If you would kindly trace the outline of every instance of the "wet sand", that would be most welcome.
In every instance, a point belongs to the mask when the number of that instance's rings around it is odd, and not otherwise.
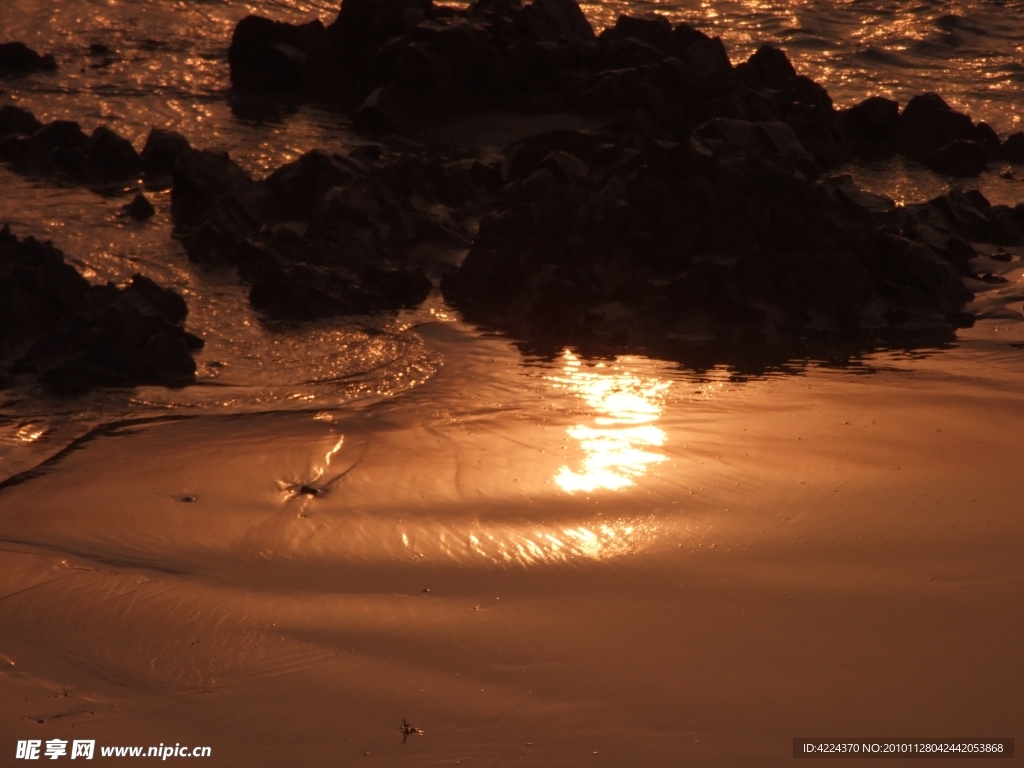
[[[1024,417],[1019,323],[990,320],[967,332],[956,348],[929,354],[880,353],[858,366],[736,381],[721,370],[701,376],[638,357],[599,364],[565,355],[551,361],[524,359],[512,345],[448,321],[423,325],[417,331],[445,362],[432,381],[397,396],[309,412],[199,418],[139,425],[90,440],[36,477],[0,489],[0,652],[3,656],[0,730],[5,738],[95,738],[99,745],[209,744],[215,765],[594,765],[779,765],[789,762],[794,737],[1017,737],[1024,705],[1019,639],[1024,633],[1024,569],[1018,480]],[[402,743],[402,718],[424,731]]]

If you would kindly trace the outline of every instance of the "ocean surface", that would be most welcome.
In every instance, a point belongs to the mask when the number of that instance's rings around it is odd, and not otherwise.
[[[0,218],[17,232],[54,240],[90,279],[123,281],[139,270],[184,292],[191,307],[190,327],[208,340],[200,359],[200,385],[181,391],[141,390],[133,395],[107,393],[68,403],[41,402],[30,394],[5,395],[0,451],[49,450],[69,435],[113,417],[153,415],[168,409],[256,410],[306,407],[319,397],[338,403],[370,395],[395,394],[429,378],[441,363],[412,328],[449,313],[436,296],[421,311],[399,319],[340,321],[297,327],[267,325],[253,314],[231,275],[193,268],[170,233],[167,192],[155,195],[158,216],[142,226],[118,216],[124,198],[21,179],[0,168]],[[322,0],[242,2],[235,0],[5,0],[0,18],[0,39],[23,41],[38,50],[55,54],[59,71],[0,81],[0,101],[25,106],[43,120],[78,120],[87,131],[105,122],[141,146],[152,125],[184,132],[194,146],[226,150],[249,171],[259,176],[312,148],[343,149],[357,139],[344,115],[307,105],[271,118],[250,119],[231,98],[226,53],[234,23],[251,12],[298,23],[316,17],[330,23],[338,6]],[[799,70],[822,83],[840,107],[879,94],[902,100],[931,89],[1005,135],[1024,128],[1024,4],[1018,0],[923,2],[915,0],[773,1],[707,0],[700,2],[587,3],[583,7],[598,31],[624,13],[659,12],[722,36],[734,61],[742,61],[764,41],[784,47]],[[947,179],[899,159],[847,169],[861,185],[904,202],[927,199],[948,189]],[[1024,183],[1000,178],[996,167],[974,183],[994,201],[1014,204],[1024,198]],[[10,456],[0,468],[0,475],[10,475],[24,465]],[[107,45],[107,53],[90,54],[90,44]],[[39,435],[26,444],[21,434]]]

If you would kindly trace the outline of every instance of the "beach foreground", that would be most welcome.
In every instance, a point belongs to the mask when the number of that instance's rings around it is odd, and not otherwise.
[[[549,765],[780,765],[791,760],[793,737],[1014,737],[1024,708],[1018,640],[1024,628],[1018,473],[1024,417],[1017,325],[984,320],[955,347],[935,354],[877,353],[856,366],[738,379],[718,369],[699,375],[641,358],[587,362],[568,352],[550,361],[525,358],[510,344],[450,322],[422,325],[417,331],[445,361],[436,378],[401,395],[333,410],[187,419],[134,425],[83,443],[37,475],[15,475],[0,492],[2,670],[4,739],[87,738],[101,745],[209,745],[215,765],[493,765],[526,762]],[[403,739],[402,719],[424,732]]]

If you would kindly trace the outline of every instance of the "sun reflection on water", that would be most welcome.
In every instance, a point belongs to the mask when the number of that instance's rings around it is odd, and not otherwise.
[[[671,382],[622,370],[618,363],[609,368],[600,363],[591,370],[584,370],[579,358],[567,349],[563,355],[564,366],[562,375],[548,377],[556,388],[565,389],[581,397],[596,413],[593,424],[575,424],[567,430],[568,435],[579,444],[585,454],[578,471],[563,464],[553,479],[565,493],[588,492],[600,489],[617,490],[634,485],[636,479],[646,474],[650,466],[664,461],[667,457],[650,449],[664,445],[666,433],[653,424],[662,415],[664,395]]]
[[[652,516],[553,524],[495,524],[485,527],[472,527],[461,532],[449,528],[437,537],[441,553],[456,560],[486,560],[497,565],[513,565],[530,566],[568,562],[581,559],[602,560],[638,553],[650,547],[657,541],[660,531],[659,522]],[[421,549],[421,543],[435,539],[430,535],[401,532],[402,547],[416,559],[427,556]]]

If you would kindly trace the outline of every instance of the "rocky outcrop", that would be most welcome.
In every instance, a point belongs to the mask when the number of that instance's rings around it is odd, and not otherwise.
[[[28,112],[7,106],[0,115],[0,161],[7,162],[12,171],[23,175],[69,183],[101,187],[137,180],[142,173],[142,160],[130,142],[105,126],[98,126],[91,135],[86,135],[77,122],[57,120],[42,126]]]
[[[302,319],[400,309],[419,305],[432,288],[423,268],[409,261],[415,249],[432,242],[455,247],[467,245],[472,236],[468,227],[501,176],[497,169],[473,160],[444,160],[408,152],[382,154],[379,145],[363,145],[343,155],[314,150],[272,172],[265,180],[254,180],[225,155],[191,150],[181,155],[173,170],[172,209],[176,232],[183,241],[192,262],[237,265],[241,279],[252,285],[250,297],[253,306],[274,319]]]
[[[59,120],[43,125],[28,111],[12,105],[0,106],[0,162],[4,162],[17,174],[69,184],[79,184],[101,189],[121,187],[143,179],[149,187],[166,187],[170,185],[170,174],[178,158],[191,148],[186,138],[177,132],[155,128],[151,130],[141,154],[136,151],[132,143],[107,126],[101,125],[87,136],[77,122]]]
[[[961,277],[975,254],[971,243],[1024,244],[1024,207],[992,206],[978,192],[954,192],[926,203],[898,208],[890,200],[858,190],[848,177],[809,178],[809,156],[794,149],[794,131],[786,124],[716,118],[700,126],[686,142],[670,143],[639,133],[558,131],[529,139],[506,150],[503,185],[495,212],[485,217],[466,260],[441,282],[445,297],[473,320],[505,328],[524,338],[588,339],[635,348],[675,340],[732,341],[743,338],[872,338],[910,329],[948,328],[973,322],[960,311],[970,297]]]
[[[183,330],[188,306],[177,292],[164,288],[142,275],[135,275],[127,286],[92,285],[64,260],[63,254],[49,243],[41,243],[32,238],[18,239],[5,226],[0,232],[0,385],[8,386],[23,378],[37,379],[46,391],[57,394],[77,394],[101,387],[133,387],[141,385],[183,386],[193,382],[196,368],[192,353],[203,346],[203,340]]]
[[[994,161],[1020,152],[1005,148],[992,128],[954,110],[935,94],[918,95],[901,111],[896,102],[875,96],[849,109],[836,110],[825,89],[797,72],[783,51],[765,44],[748,61],[733,65],[722,42],[684,23],[673,25],[663,16],[624,17],[596,36],[575,0],[480,0],[464,9],[436,5],[430,0],[345,0],[335,21],[325,27],[317,21],[299,27],[250,15],[237,25],[232,42],[231,73],[233,85],[242,90],[272,90],[338,102],[352,112],[357,129],[373,133],[395,131],[432,116],[493,108],[554,112],[567,110],[642,123],[661,140],[682,143],[699,126],[715,118],[788,127],[797,141],[784,137],[792,149],[810,156],[817,171],[829,170],[856,156],[901,153],[944,174],[972,177]]]
[[[23,75],[38,71],[52,71],[56,69],[56,61],[52,55],[41,55],[21,42],[0,43],[0,75]]]

